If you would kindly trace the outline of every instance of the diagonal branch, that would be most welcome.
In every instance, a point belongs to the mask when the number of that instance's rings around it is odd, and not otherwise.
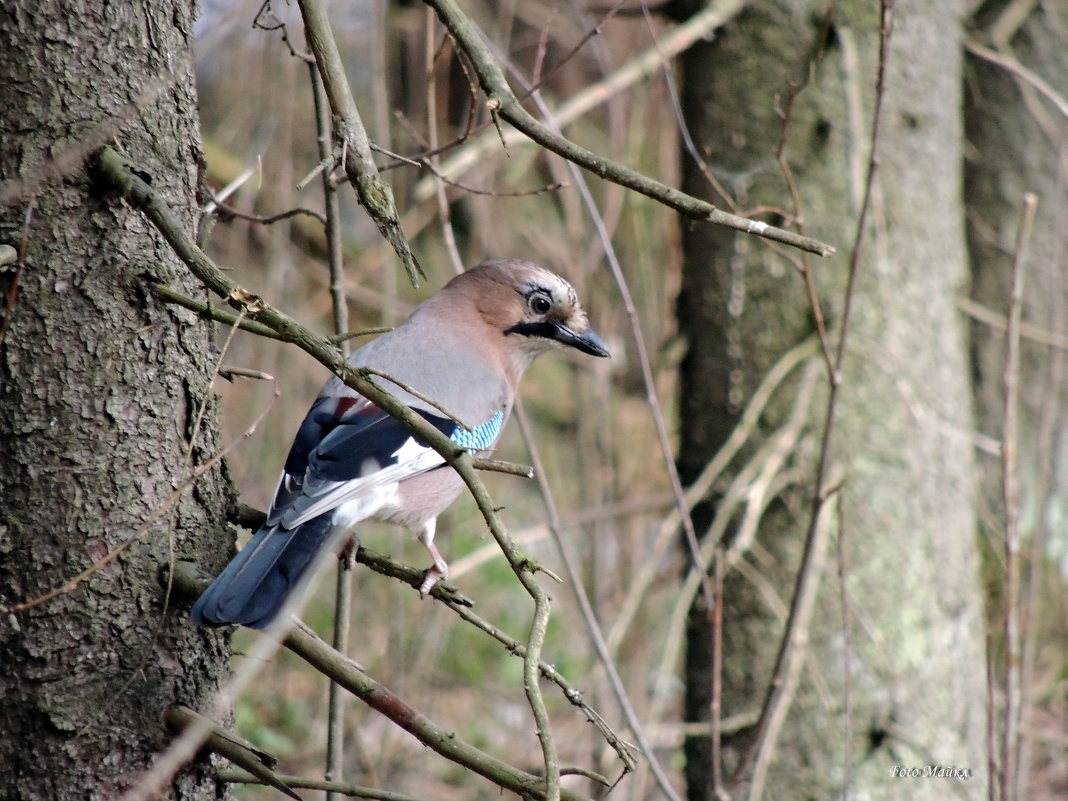
[[[488,779],[498,786],[516,793],[525,798],[545,798],[544,781],[542,777],[520,770],[460,739],[454,732],[439,726],[362,670],[355,662],[332,648],[312,631],[299,624],[284,639],[284,646],[430,748],[446,758]],[[176,565],[174,583],[178,591],[191,597],[199,594],[207,583],[198,581],[193,563],[182,562]],[[560,797],[566,801],[583,801],[584,796],[568,791],[561,791]]]
[[[343,166],[360,202],[375,222],[384,238],[389,242],[401,260],[414,287],[425,277],[401,229],[390,186],[380,176],[374,162],[369,139],[350,89],[339,52],[323,6],[318,0],[298,0],[306,31],[307,41],[314,55],[333,115],[335,138],[341,145]]]
[[[425,0],[434,9],[461,49],[470,60],[485,94],[491,114],[505,120],[538,144],[602,178],[645,195],[674,209],[688,217],[709,222],[756,235],[824,256],[835,251],[832,246],[805,236],[723,211],[708,203],[596,154],[558,134],[527,112],[509,86],[503,73],[474,23],[465,16],[453,0]]]

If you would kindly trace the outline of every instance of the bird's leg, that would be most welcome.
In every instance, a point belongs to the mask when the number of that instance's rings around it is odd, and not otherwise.
[[[433,560],[433,565],[426,570],[425,578],[419,588],[420,597],[425,597],[438,582],[447,578],[448,574],[448,566],[433,542],[436,528],[436,518],[432,518],[421,527],[417,535],[419,540],[429,552]]]
[[[355,532],[351,532],[337,554],[343,570],[351,570],[355,568],[356,560],[356,555],[360,545],[359,540]]]

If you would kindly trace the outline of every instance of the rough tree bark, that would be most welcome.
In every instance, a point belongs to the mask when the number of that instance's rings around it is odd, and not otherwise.
[[[878,168],[859,271],[832,453],[844,481],[798,689],[770,766],[764,798],[837,798],[848,784],[857,796],[887,797],[892,766],[950,765],[973,770],[969,795],[982,785],[985,773],[983,628],[975,546],[970,398],[965,340],[957,303],[966,280],[961,183],[961,3],[898,3],[887,81]],[[692,135],[712,171],[744,209],[766,204],[791,210],[790,191],[774,155],[785,117],[790,121],[786,155],[794,171],[807,233],[839,245],[836,257],[811,262],[824,309],[837,339],[848,260],[864,189],[879,43],[877,3],[769,0],[753,4],[713,41],[693,48],[683,57],[683,103]],[[678,314],[689,347],[680,376],[681,471],[691,481],[731,430],[756,384],[780,355],[814,331],[801,277],[768,247],[727,231],[696,225],[684,231],[685,265]],[[776,656],[783,622],[768,594],[788,605],[811,504],[812,460],[823,425],[824,401],[817,400],[795,462],[804,467],[805,484],[786,490],[767,512],[747,563],[767,582],[759,585],[735,572],[726,579],[722,716],[758,711]],[[696,606],[688,630],[686,719],[709,720],[711,644],[706,611]],[[697,735],[686,742],[688,795],[693,800],[713,798],[711,740]],[[787,387],[764,421],[755,446],[789,414],[797,384]],[[726,776],[751,743],[751,729],[723,738]],[[685,189],[721,201],[685,154]],[[909,798],[944,798],[945,784],[909,780]],[[698,527],[708,526],[715,499],[699,512]],[[840,552],[845,609],[836,572]]]
[[[197,291],[187,272],[139,214],[95,189],[84,162],[94,148],[116,140],[139,162],[151,166],[156,183],[191,225],[194,216],[200,149],[191,51],[193,4],[173,0],[115,3],[6,4],[0,12],[0,158],[2,242],[24,249],[21,267],[0,274],[6,328],[0,354],[0,607],[7,609],[59,587],[139,531],[137,541],[123,555],[84,580],[71,592],[5,617],[0,625],[0,796],[11,799],[114,799],[129,787],[167,738],[160,716],[169,704],[203,706],[228,666],[223,636],[194,628],[168,600],[161,578],[167,561],[194,553],[201,542],[212,554],[229,547],[224,514],[230,499],[229,481],[216,467],[168,508],[168,500],[195,468],[217,452],[210,329],[190,314],[160,305],[145,289],[145,278],[170,283],[190,295]],[[215,798],[218,789],[205,771],[193,770],[175,780],[168,797],[186,799]]]

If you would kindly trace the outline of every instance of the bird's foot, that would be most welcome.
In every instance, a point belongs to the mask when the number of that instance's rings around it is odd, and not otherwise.
[[[421,598],[425,598],[435,585],[448,577],[448,567],[444,562],[438,563],[437,562],[427,569],[422,583],[419,588],[419,593]]]
[[[353,533],[347,539],[338,553],[338,557],[341,569],[346,571],[354,569],[356,564],[356,555],[360,545],[358,537]]]

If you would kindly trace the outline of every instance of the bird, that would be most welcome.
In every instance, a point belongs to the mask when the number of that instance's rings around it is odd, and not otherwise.
[[[326,382],[294,436],[266,521],[195,602],[190,615],[197,624],[212,626],[235,624],[262,629],[270,624],[323,550],[335,546],[359,522],[374,519],[413,530],[433,560],[418,591],[424,597],[437,582],[448,577],[448,566],[434,543],[437,517],[459,496],[465,483],[439,454],[387,413],[334,376]],[[417,307],[405,322],[355,351],[347,360],[355,367],[374,368],[384,387],[462,448],[481,455],[493,448],[510,414],[522,374],[539,355],[552,350],[569,348],[596,357],[609,357],[608,346],[593,329],[572,285],[554,272],[525,260],[487,260],[457,275]]]

